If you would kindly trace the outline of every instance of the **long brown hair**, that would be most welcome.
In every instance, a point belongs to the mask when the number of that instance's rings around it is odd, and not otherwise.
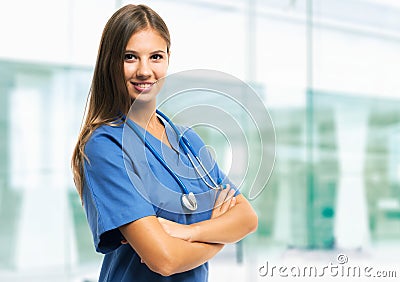
[[[126,5],[115,12],[106,24],[102,34],[90,90],[86,106],[84,119],[81,128],[77,143],[74,150],[71,163],[75,185],[80,196],[82,198],[84,163],[86,156],[84,152],[85,145],[96,128],[104,124],[113,125],[121,114],[127,114],[132,102],[127,89],[124,79],[124,56],[126,45],[133,34],[147,28],[151,28],[158,32],[167,44],[167,53],[170,49],[170,37],[168,29],[165,23],[159,15],[150,8],[144,5]]]

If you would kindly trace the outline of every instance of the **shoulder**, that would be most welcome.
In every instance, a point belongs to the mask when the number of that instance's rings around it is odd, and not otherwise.
[[[122,147],[123,124],[121,125],[102,125],[95,130],[91,135],[89,139],[85,145],[85,152],[88,156],[95,155],[104,154],[102,153],[107,152],[111,149],[115,147]]]
[[[95,130],[91,135],[85,145],[85,154],[89,163],[93,165],[95,161],[102,163],[114,162],[119,159],[123,159],[122,146],[123,131],[124,127],[123,124],[119,125],[102,125]]]

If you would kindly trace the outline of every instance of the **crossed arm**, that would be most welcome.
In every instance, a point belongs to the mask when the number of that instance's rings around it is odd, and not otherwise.
[[[127,241],[150,269],[162,275],[167,276],[192,269],[204,263],[213,257],[223,248],[224,244],[238,241],[250,233],[256,230],[258,223],[257,216],[248,201],[241,195],[233,197],[234,191],[228,188],[220,192],[212,213],[211,219],[190,225],[179,224],[171,221],[153,216],[145,217],[120,227],[121,232]]]

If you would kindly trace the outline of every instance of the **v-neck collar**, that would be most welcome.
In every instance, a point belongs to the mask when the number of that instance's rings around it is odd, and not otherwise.
[[[164,119],[160,115],[156,115],[162,123],[165,129],[166,135],[171,146],[171,147],[166,144],[161,140],[157,138],[152,134],[142,127],[137,123],[131,119],[130,118],[130,122],[132,122],[136,125],[140,132],[144,134],[145,139],[149,138],[158,142],[163,146],[167,147],[168,149],[172,150],[179,155],[180,153],[180,148],[178,140],[179,137],[170,124]]]
[[[158,116],[160,120],[163,124],[165,129],[168,140],[171,145],[172,149],[178,153],[179,155],[180,150],[178,140],[179,137],[173,129],[169,123],[160,116]]]

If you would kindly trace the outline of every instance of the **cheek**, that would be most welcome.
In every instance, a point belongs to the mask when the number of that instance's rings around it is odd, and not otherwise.
[[[131,64],[124,63],[124,75],[125,79],[127,79],[131,77],[132,77],[132,73],[134,72],[133,67]]]
[[[166,76],[168,68],[168,62],[164,62],[166,63],[159,64],[157,67],[157,70],[156,70],[158,78],[160,78]]]

